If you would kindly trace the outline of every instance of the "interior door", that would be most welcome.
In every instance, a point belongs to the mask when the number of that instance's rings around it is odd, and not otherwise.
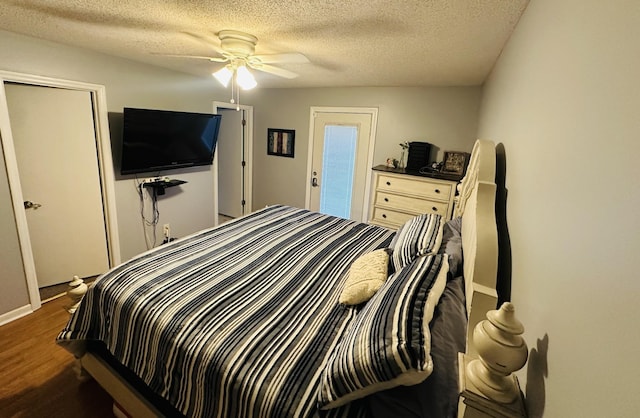
[[[245,212],[245,171],[246,167],[245,158],[245,145],[244,130],[245,110],[239,111],[219,108],[218,111],[222,116],[216,152],[218,153],[218,210],[219,214],[234,218],[242,216]]]
[[[366,207],[367,181],[369,174],[371,154],[371,141],[373,125],[373,115],[369,113],[316,112],[313,116],[313,126],[311,166],[311,179],[308,205],[310,209],[327,214],[365,222],[364,208]]]
[[[110,268],[97,151],[92,99],[90,92],[11,83],[6,83],[5,88],[17,163],[35,266],[39,288],[69,281],[73,275],[88,277],[100,274]]]

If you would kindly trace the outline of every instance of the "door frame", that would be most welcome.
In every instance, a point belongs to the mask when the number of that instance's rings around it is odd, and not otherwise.
[[[335,107],[313,106],[310,109],[309,138],[307,168],[306,191],[305,202],[306,208],[309,209],[311,205],[311,192],[313,159],[314,137],[316,115],[322,113],[364,114],[371,115],[371,124],[367,162],[367,167],[372,167],[375,147],[375,142],[377,127],[378,108],[368,107]],[[369,217],[369,206],[371,183],[371,175],[365,175],[365,188],[362,211],[362,217],[361,222],[366,222]]]
[[[32,312],[39,309],[41,304],[34,260],[23,201],[23,197],[8,108],[4,84],[8,82],[44,87],[59,88],[89,92],[92,99],[98,163],[102,194],[102,201],[105,219],[105,228],[107,239],[107,249],[110,268],[120,263],[120,249],[116,209],[115,180],[107,113],[106,91],[105,86],[68,80],[4,71],[0,71],[0,133],[12,202],[16,223],[19,242],[26,279],[30,303]]]
[[[246,164],[245,169],[245,202],[246,214],[252,212],[252,193],[253,195],[252,183],[253,163],[252,165],[253,155],[253,106],[245,105],[238,105],[225,102],[213,101],[213,114],[219,114],[218,109],[232,110],[236,111],[238,109],[246,111],[246,126],[244,127],[246,136],[245,159]],[[219,179],[218,172],[219,167],[218,158],[218,153],[214,153],[213,168],[212,166],[213,176],[214,198],[213,200],[214,226],[218,226],[219,208],[218,183]]]

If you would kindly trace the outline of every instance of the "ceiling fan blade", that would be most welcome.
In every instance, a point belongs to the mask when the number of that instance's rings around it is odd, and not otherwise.
[[[212,62],[216,62],[223,63],[229,61],[229,59],[227,58],[219,58],[207,56],[192,55],[176,54],[152,53],[154,54],[152,55],[157,55],[169,57],[186,58],[200,59],[204,59],[208,60]]]
[[[305,64],[310,62],[308,58],[304,55],[300,53],[282,53],[276,54],[255,55],[252,57],[257,59],[266,64],[279,63],[286,63]]]
[[[205,44],[212,49],[217,53],[221,55],[224,55],[226,51],[223,50],[219,44],[220,42],[218,38],[212,36],[195,33],[187,31],[183,31],[182,33],[200,42]]]
[[[270,65],[266,64],[262,64],[252,65],[250,63],[250,67],[256,70],[261,71],[275,75],[281,77],[291,79],[298,77],[298,74],[293,72]]]

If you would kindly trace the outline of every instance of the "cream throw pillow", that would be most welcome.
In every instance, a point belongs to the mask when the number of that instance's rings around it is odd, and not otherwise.
[[[339,299],[340,303],[348,305],[357,305],[367,301],[374,295],[387,279],[389,256],[385,249],[378,249],[363,255],[354,261],[350,268],[345,285]]]

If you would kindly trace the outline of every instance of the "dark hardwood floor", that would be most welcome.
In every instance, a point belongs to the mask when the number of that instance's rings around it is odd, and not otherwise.
[[[77,379],[72,369],[74,357],[55,343],[55,338],[69,319],[69,315],[63,308],[67,303],[67,299],[63,297],[44,303],[38,311],[0,327],[0,417],[38,418],[43,417],[90,417],[94,418],[113,417],[111,397],[92,380],[81,382]]]

